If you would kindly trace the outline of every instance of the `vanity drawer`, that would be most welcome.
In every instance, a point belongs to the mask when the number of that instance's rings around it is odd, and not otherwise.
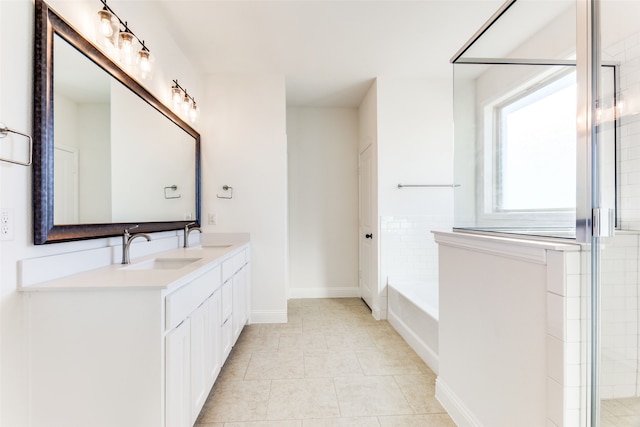
[[[166,329],[170,330],[178,325],[203,302],[220,287],[221,281],[221,272],[220,265],[216,267],[166,297],[165,304]]]
[[[246,264],[246,250],[242,250],[242,251],[230,258],[226,260],[222,263],[222,270],[223,282],[226,282],[228,280],[238,271]]]
[[[222,279],[223,283],[228,281],[233,275],[237,270],[235,268],[234,259],[235,261],[235,256],[223,261],[222,266]]]

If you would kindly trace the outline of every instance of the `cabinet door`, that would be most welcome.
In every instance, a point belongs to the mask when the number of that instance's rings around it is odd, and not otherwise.
[[[193,424],[203,406],[209,391],[208,371],[210,363],[209,329],[210,305],[210,300],[207,299],[191,314],[190,319],[191,340],[190,345],[190,356],[191,370],[190,375],[191,381],[191,419]]]
[[[236,273],[233,278],[233,310],[232,314],[233,322],[233,343],[235,344],[247,321],[247,306],[246,271],[246,267],[244,267]]]
[[[191,419],[190,390],[190,319],[185,319],[184,322],[168,333],[165,339],[165,350],[166,354],[165,367],[165,427],[188,427],[192,426]]]
[[[209,388],[213,385],[220,371],[222,363],[221,360],[221,353],[220,349],[221,345],[221,329],[220,325],[221,319],[221,291],[217,290],[210,298],[209,303],[208,332],[208,356],[207,356],[209,363],[207,370],[208,376],[208,382]]]
[[[224,322],[221,326],[220,330],[221,336],[220,354],[221,362],[224,363],[231,351],[232,345],[232,338],[233,333],[232,324],[232,319],[230,315]]]

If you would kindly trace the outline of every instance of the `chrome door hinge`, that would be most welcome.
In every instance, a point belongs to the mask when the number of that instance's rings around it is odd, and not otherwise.
[[[615,221],[614,218],[615,211],[613,209],[603,208],[592,208],[592,235],[595,237],[607,237],[613,235],[613,230]]]

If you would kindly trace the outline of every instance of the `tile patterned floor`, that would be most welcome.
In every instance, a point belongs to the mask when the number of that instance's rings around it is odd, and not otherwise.
[[[640,427],[640,398],[628,398],[626,399],[603,400],[601,404],[601,423],[602,427]]]
[[[353,298],[289,300],[288,324],[247,325],[221,372],[196,423],[196,427],[453,427],[455,425],[435,397],[435,375],[386,321],[375,321],[366,305],[360,299]]]

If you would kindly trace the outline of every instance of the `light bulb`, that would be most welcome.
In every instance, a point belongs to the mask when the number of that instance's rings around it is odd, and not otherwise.
[[[125,31],[120,33],[119,38],[120,56],[120,60],[124,65],[128,66],[133,63],[133,34],[129,32],[125,26]]]
[[[194,102],[191,109],[189,111],[189,118],[192,123],[194,123],[197,121],[199,114],[199,109],[196,104],[195,102]]]
[[[172,100],[173,109],[176,113],[179,110],[182,99],[181,91],[179,87],[177,86],[173,86],[172,89],[172,96],[171,98]]]
[[[138,57],[137,59],[140,72],[141,79],[147,79],[151,75],[152,69],[151,63],[150,52],[144,46],[138,53]]]
[[[185,93],[184,98],[183,98],[181,107],[182,109],[183,114],[188,114],[191,107],[191,100],[188,96],[186,92]]]
[[[99,11],[98,14],[97,43],[109,51],[116,45],[119,28],[111,12],[105,8]]]
[[[112,24],[112,15],[108,10],[103,9],[103,10],[98,11],[99,21],[99,25],[100,33],[103,37],[107,38],[111,38],[114,32]]]

